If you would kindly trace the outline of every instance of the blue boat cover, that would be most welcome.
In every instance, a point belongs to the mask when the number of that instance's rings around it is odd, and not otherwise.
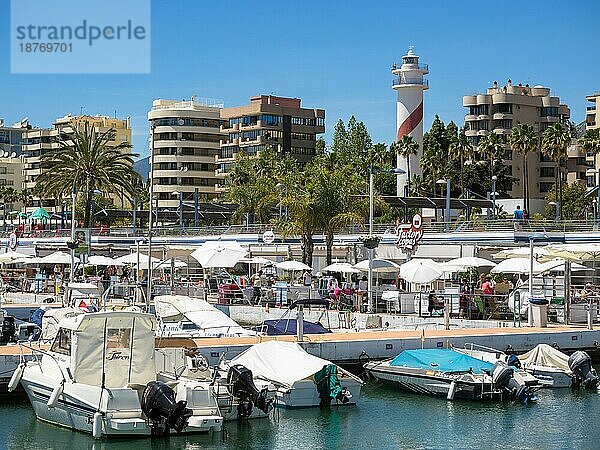
[[[296,319],[271,319],[263,321],[263,325],[266,326],[266,331],[267,335],[293,335],[297,334],[297,323]],[[320,324],[304,321],[303,332],[305,334],[318,334],[331,333],[331,331],[325,328]]]
[[[439,371],[448,373],[457,372],[465,372],[482,373],[491,371],[493,364],[478,359],[451,349],[419,349],[417,350],[404,350],[390,362],[390,366],[401,366],[418,369]]]

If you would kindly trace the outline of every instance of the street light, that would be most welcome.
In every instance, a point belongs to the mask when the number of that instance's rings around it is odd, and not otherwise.
[[[493,217],[495,221],[497,219],[496,206],[496,196],[497,194],[496,189],[496,185],[497,177],[495,174],[491,179],[492,183],[492,187],[493,203]]]
[[[368,301],[367,312],[373,312],[373,288],[372,283],[373,267],[373,255],[374,249],[377,245],[377,241],[373,235],[374,207],[374,174],[382,172],[384,170],[376,169],[371,163],[369,170],[369,235],[367,239],[366,246],[368,250],[369,261],[368,274]],[[405,170],[398,168],[384,171],[389,173],[393,173],[397,175],[406,174]]]
[[[446,184],[446,196],[445,215],[444,220],[445,218],[445,231],[448,232],[450,231],[450,190],[451,182],[449,178],[444,179],[438,179],[435,183],[441,185]]]
[[[555,222],[557,223],[560,221],[559,216],[559,202],[556,202],[552,201],[547,204],[555,207]]]

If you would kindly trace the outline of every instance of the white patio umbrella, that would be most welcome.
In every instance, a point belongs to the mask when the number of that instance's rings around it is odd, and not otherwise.
[[[392,261],[384,259],[380,259],[374,258],[372,261],[373,272],[378,273],[392,273],[396,272],[397,273],[400,269],[400,265],[399,265]],[[354,265],[354,268],[358,269],[365,272],[369,271],[369,261],[370,260],[366,259]]]
[[[91,255],[88,259],[88,265],[101,266],[122,266],[125,264],[121,262],[109,257],[100,255]]]
[[[530,249],[527,245],[527,247],[521,247],[506,249],[492,255],[493,258],[498,259],[521,258],[530,258]],[[534,247],[534,259],[538,260],[543,259],[550,257],[550,251],[545,247]]]
[[[58,251],[41,258],[39,261],[40,264],[71,264],[71,255],[64,252]],[[75,264],[80,262],[79,258],[75,257]]]
[[[402,264],[400,267],[400,277],[411,283],[421,283],[419,284],[429,283],[439,278],[443,275],[443,270],[442,265],[430,259],[419,259],[415,258],[406,263]]]
[[[257,256],[248,258],[246,257],[242,258],[238,261],[239,263],[254,264],[264,265],[267,264],[274,264],[274,261],[271,260],[263,257],[258,257]]]
[[[140,267],[143,263],[148,264],[148,255],[140,252],[138,257],[138,252],[134,252],[115,259],[119,263],[126,265],[136,265],[139,259]],[[160,262],[159,258],[152,257],[152,263],[156,263]]]
[[[587,243],[585,244],[563,244],[553,245],[548,247],[549,254],[553,257],[558,257],[574,261],[578,261],[595,260],[600,258],[600,243]]]
[[[347,273],[361,273],[360,269],[353,267],[350,263],[342,262],[335,262],[321,269],[322,271],[327,272],[337,272],[346,274]]]
[[[8,251],[0,254],[0,263],[13,263],[14,261],[19,260],[27,259],[32,257],[32,255],[23,254],[18,252],[12,251]]]
[[[289,271],[298,271],[309,270],[313,271],[311,267],[299,261],[291,260],[287,261],[285,261],[277,263],[276,266],[279,269]]]
[[[153,267],[156,269],[170,269],[171,267],[171,259],[167,259],[167,260],[161,262],[154,265]],[[186,267],[189,265],[183,261],[178,259],[174,259],[173,263],[173,267],[176,268],[181,268]],[[145,261],[145,265],[147,268],[147,261]],[[142,266],[142,264],[139,265]]]
[[[556,258],[541,264],[537,267],[536,274],[540,274],[548,272],[565,272],[565,265],[566,261],[561,258]],[[571,271],[576,271],[595,270],[574,262],[571,262]]]
[[[506,259],[501,262],[493,268],[490,272],[493,273],[526,274],[529,274],[530,270],[530,260],[527,258],[522,258],[518,257],[516,258]],[[535,275],[538,271],[540,264],[535,261],[533,263],[533,269]]]
[[[482,258],[476,257],[470,256],[472,257],[463,257],[450,260],[443,264],[444,270],[446,267],[459,268],[465,270],[470,268],[491,267],[497,266],[495,265],[497,264],[489,260]]]
[[[247,255],[248,251],[242,247],[237,241],[207,241],[192,253],[190,256],[197,260],[203,268],[230,268],[235,266],[241,259]]]

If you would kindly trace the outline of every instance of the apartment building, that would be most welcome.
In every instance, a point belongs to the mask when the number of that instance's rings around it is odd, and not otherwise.
[[[566,123],[570,117],[570,111],[567,105],[561,104],[559,97],[551,96],[549,88],[541,86],[515,85],[509,79],[505,86],[499,86],[496,82],[483,94],[468,95],[463,97],[463,106],[469,110],[465,117],[465,132],[475,147],[480,140],[489,133],[496,133],[504,139],[506,152],[504,160],[516,180],[509,195],[514,198],[523,198],[523,156],[511,150],[507,140],[513,127],[521,123],[531,124],[540,135],[550,126],[555,123]],[[527,155],[530,198],[544,198],[555,182],[555,162],[538,151]],[[567,181],[572,182],[578,181],[585,182],[587,165],[585,155],[575,144],[569,148],[567,166],[568,172]]]
[[[41,163],[41,156],[50,152],[60,150],[59,136],[73,134],[74,130],[81,130],[86,126],[93,126],[97,133],[102,133],[111,129],[115,130],[114,139],[110,141],[109,145],[118,145],[124,142],[131,143],[131,128],[129,118],[121,119],[98,115],[94,116],[83,115],[73,116],[69,114],[56,120],[51,128],[30,128],[23,133],[24,177],[23,187],[31,191],[36,187],[37,178],[44,170]],[[56,211],[59,206],[54,199],[33,197],[35,206],[41,205],[46,208]]]
[[[217,164],[217,173],[223,178],[233,163],[237,154],[242,151],[250,155],[254,155],[270,146],[279,155],[290,155],[302,164],[307,162],[315,155],[317,135],[325,133],[325,111],[321,109],[302,108],[300,98],[289,98],[270,95],[261,95],[250,98],[250,103],[246,105],[221,109],[221,116],[224,122],[221,130],[224,134],[220,147],[220,152],[216,160]],[[225,186],[219,186],[222,191]]]
[[[160,207],[178,207],[180,192],[183,200],[193,200],[197,194],[199,200],[206,201],[218,197],[217,185],[220,181],[216,174],[215,158],[218,154],[222,137],[221,130],[222,121],[220,115],[222,104],[216,101],[192,99],[188,101],[180,101],[160,99],[154,100],[152,108],[148,115],[153,135],[154,166],[151,170],[155,195],[158,199]]]
[[[27,117],[11,126],[5,126],[4,119],[0,119],[0,187],[10,187],[17,191],[23,189],[23,168],[22,145],[23,134],[29,125]],[[6,204],[5,206],[8,212],[19,207],[19,202],[12,204]]]

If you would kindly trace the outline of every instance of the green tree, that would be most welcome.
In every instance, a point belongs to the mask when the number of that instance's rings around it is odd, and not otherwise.
[[[464,197],[464,171],[465,161],[473,161],[475,154],[474,148],[471,142],[465,133],[464,129],[461,129],[459,133],[453,138],[449,146],[450,158],[460,163],[460,178],[461,196]]]
[[[600,153],[600,128],[598,129],[587,130],[583,136],[579,139],[579,143],[586,152],[590,152],[596,155],[596,154]]]
[[[112,144],[115,138],[116,132],[113,128],[103,132],[98,132],[95,127],[85,123],[83,129],[75,129],[72,134],[60,135],[58,140],[59,150],[42,155],[42,164],[45,170],[37,179],[37,186],[44,195],[62,198],[74,191],[87,193],[87,199],[84,218],[84,226],[88,228],[90,223],[91,197],[91,191],[96,190],[102,191],[104,195],[112,194],[117,195],[123,192],[130,201],[135,194],[135,178],[139,176],[133,168],[133,158],[138,155],[130,153],[131,145],[125,142],[117,144]]]
[[[571,135],[568,128],[559,123],[555,123],[547,128],[542,134],[541,149],[543,153],[555,161],[555,185],[558,185],[559,210],[561,221],[563,217],[562,208],[563,204],[562,197],[563,173],[562,174],[563,159],[567,157],[568,148],[571,142]]]
[[[524,209],[529,210],[529,186],[527,158],[528,153],[533,152],[537,149],[539,138],[533,126],[528,124],[519,124],[512,128],[511,133],[509,136],[509,142],[513,151],[520,153],[523,157],[523,179],[522,177],[524,200]]]
[[[563,214],[564,220],[585,220],[587,211],[593,208],[592,196],[587,195],[587,188],[584,183],[575,183],[563,185],[562,202],[560,206],[560,210]],[[554,220],[556,212],[555,206],[547,203],[553,202],[555,203],[560,201],[560,193],[557,189],[556,183],[546,195],[546,202],[545,215],[549,220]]]
[[[412,195],[411,194],[411,181],[410,164],[410,160],[411,156],[417,155],[419,148],[419,144],[414,140],[412,136],[404,135],[397,143],[393,144],[393,148],[398,155],[407,160],[407,174],[408,196]]]
[[[492,132],[487,135],[479,142],[478,149],[480,153],[490,160],[490,178],[494,177],[495,161],[501,160],[505,152],[503,143],[502,139],[496,133]]]

